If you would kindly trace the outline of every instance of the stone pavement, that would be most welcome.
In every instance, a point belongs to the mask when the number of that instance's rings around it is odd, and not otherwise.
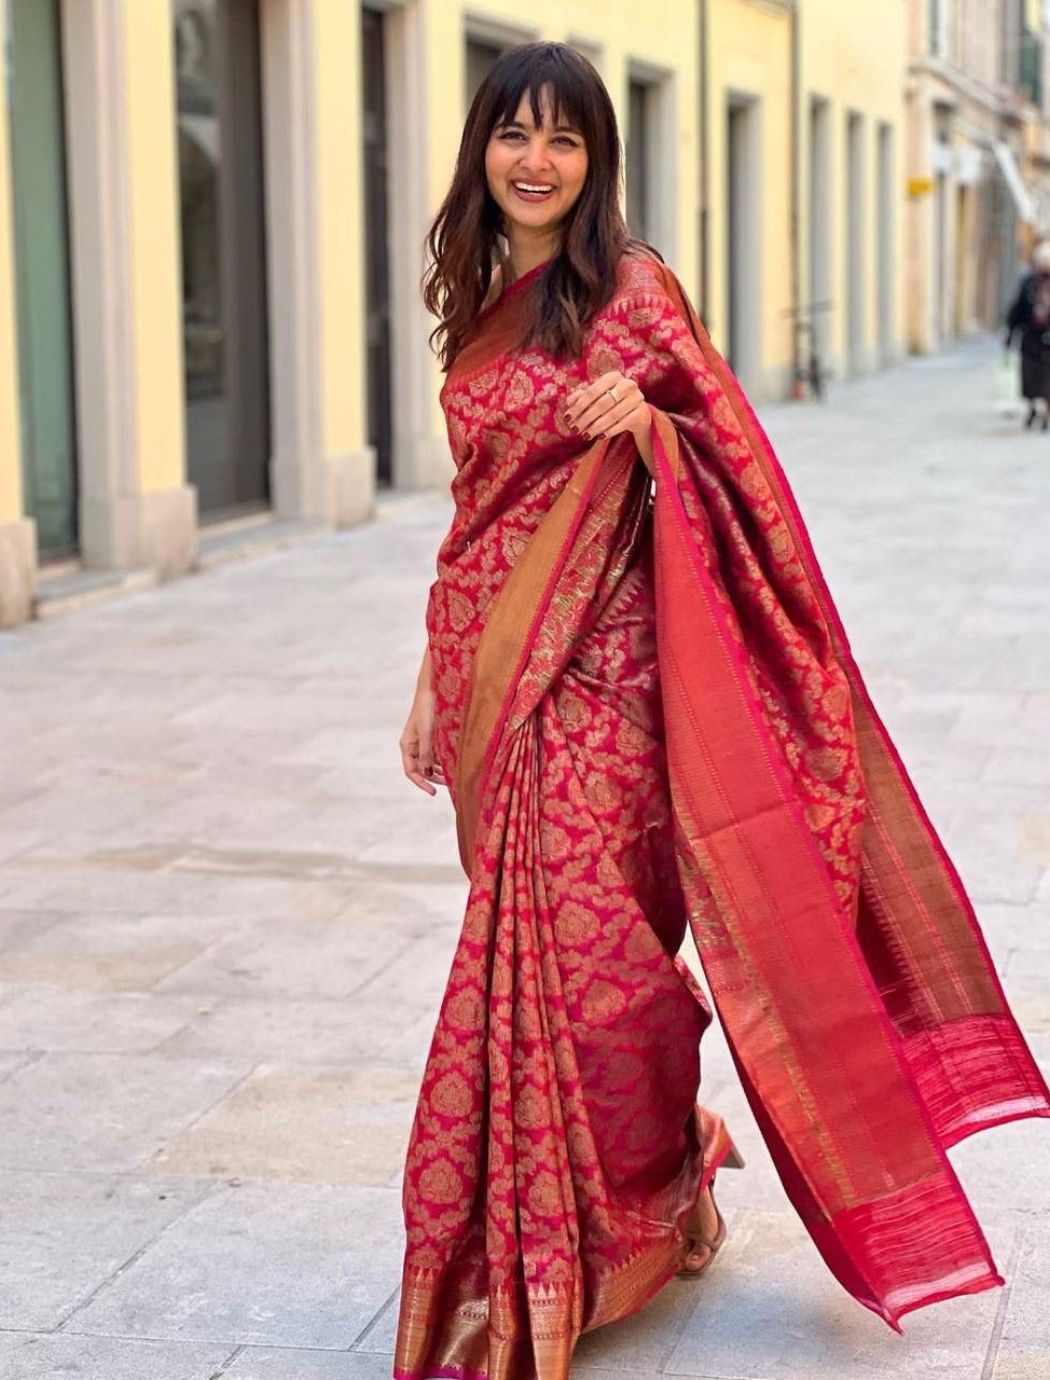
[[[391,499],[377,522],[0,636],[0,1372],[5,1380],[216,1380],[387,1380],[401,1256],[400,1171],[415,1094],[465,899],[448,800],[426,798],[401,779],[396,746],[422,648],[422,608],[449,510],[443,496]],[[1050,436],[1023,433],[990,409],[992,355],[983,344],[838,388],[827,407],[768,408],[764,417],[788,470],[874,697],[976,901],[1007,989],[1040,1057],[1050,1062],[1050,608]],[[574,1372],[583,1377],[716,1377],[744,1380],[1035,1380],[1050,1372],[1050,1124],[1026,1121],[988,1131],[951,1152],[1009,1286],[909,1314],[901,1338],[847,1297],[825,1269],[785,1199],[737,1085],[718,1030],[705,1037],[704,1098],[725,1113],[750,1162],[719,1180],[731,1238],[705,1281],[674,1281],[637,1317],[582,1339]]]

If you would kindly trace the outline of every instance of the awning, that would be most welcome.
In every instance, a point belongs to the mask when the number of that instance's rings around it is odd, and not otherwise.
[[[1034,224],[1036,217],[1034,201],[1025,186],[1017,160],[1011,148],[1001,140],[993,140],[992,147],[996,161],[1012,196],[1020,219],[1025,223]]]

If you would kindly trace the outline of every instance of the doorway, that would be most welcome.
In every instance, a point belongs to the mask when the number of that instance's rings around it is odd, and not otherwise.
[[[56,560],[75,553],[78,537],[76,444],[61,45],[59,0],[9,0],[9,98],[21,452],[26,515],[35,520],[40,558]]]
[[[753,385],[761,353],[760,280],[760,237],[758,119],[757,100],[733,97],[729,103],[727,113],[726,159],[726,300],[728,320],[727,359],[733,371],[745,385]]]
[[[655,102],[658,93],[652,83],[631,76],[628,86],[628,122],[625,154],[626,188],[626,216],[628,228],[631,234],[651,244],[656,239],[653,211],[654,189]]]
[[[814,332],[814,341],[821,357],[826,361],[830,354],[829,315],[832,305],[832,215],[831,106],[825,98],[813,98],[810,109],[810,190],[809,223],[810,299],[808,315]]]
[[[388,224],[388,140],[385,20],[383,14],[366,8],[362,10],[363,119],[364,143],[365,249],[368,441],[376,456],[377,483],[388,486],[392,481],[392,405],[390,267]]]
[[[896,262],[895,247],[896,232],[894,129],[890,124],[881,123],[878,132],[878,333],[880,362],[884,365],[891,363],[894,355],[895,326]]]
[[[863,368],[866,319],[864,298],[865,282],[864,239],[865,232],[864,163],[864,119],[855,112],[847,115],[845,184],[846,188],[846,276],[845,281],[848,361],[850,372],[857,373]]]
[[[182,270],[187,469],[202,516],[213,520],[267,504],[269,493],[270,425],[260,46],[258,0],[174,0]]]

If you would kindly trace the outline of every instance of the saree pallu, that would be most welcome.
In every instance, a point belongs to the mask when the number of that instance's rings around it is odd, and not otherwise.
[[[722,1120],[695,1103],[700,1039],[712,1013],[676,952],[689,924],[741,1083],[786,1192],[835,1277],[894,1328],[909,1309],[1004,1282],[944,1151],[967,1134],[1013,1118],[1050,1115],[1050,1093],[1009,1010],[971,906],[869,698],[787,482],[754,415],[669,268],[641,255],[624,255],[613,300],[590,324],[582,358],[565,364],[517,343],[533,271],[505,290],[451,370],[442,393],[455,462],[456,517],[441,550],[427,614],[437,705],[434,753],[449,777],[471,891],[413,1122],[402,1188],[407,1240],[394,1375],[564,1380],[579,1333],[638,1308],[680,1264],[685,1217],[730,1143]],[[654,459],[649,477],[629,436],[584,447],[564,422],[564,397],[574,385],[612,368],[636,379],[651,409]]]

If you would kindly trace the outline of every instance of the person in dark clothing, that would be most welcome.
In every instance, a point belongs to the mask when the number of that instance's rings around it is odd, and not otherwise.
[[[1038,404],[1042,402],[1042,430],[1050,429],[1050,239],[1038,243],[1033,255],[1032,268],[1022,278],[1015,298],[1006,317],[1006,349],[1010,348],[1015,334],[1020,336],[1021,391],[1029,406],[1024,426],[1030,429],[1039,411]]]

